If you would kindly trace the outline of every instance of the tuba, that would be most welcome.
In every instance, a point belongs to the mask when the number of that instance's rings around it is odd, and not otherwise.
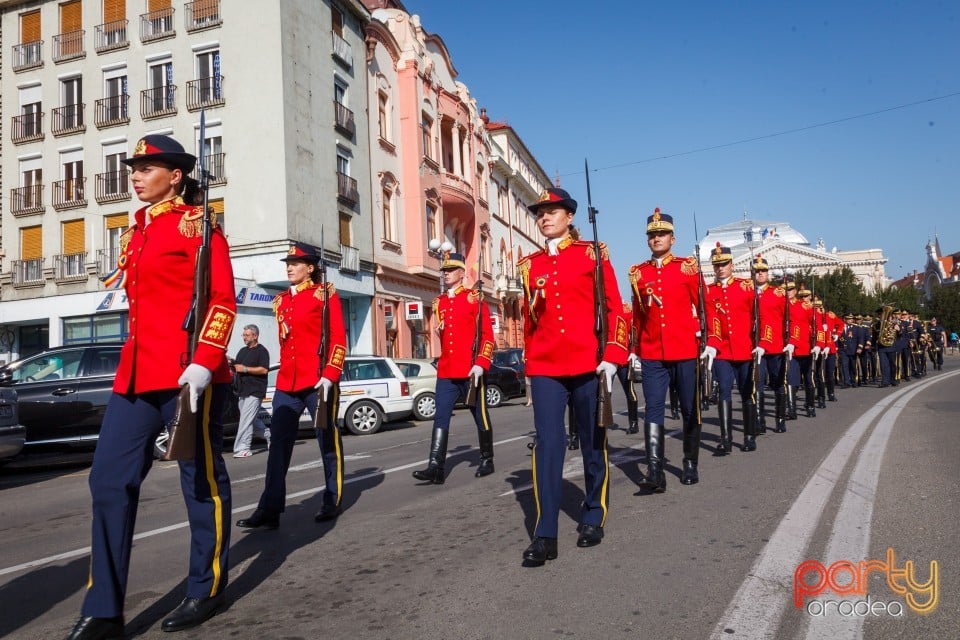
[[[891,305],[883,305],[878,321],[878,326],[877,341],[881,346],[888,347],[893,346],[896,339],[899,328],[899,321],[892,318],[894,307]]]

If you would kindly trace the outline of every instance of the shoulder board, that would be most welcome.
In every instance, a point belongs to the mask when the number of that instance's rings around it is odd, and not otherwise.
[[[471,289],[468,293],[468,301],[472,304],[476,304],[480,300],[480,296],[476,289]]]
[[[594,245],[592,241],[582,240],[576,240],[573,244],[581,247],[585,247],[587,255],[591,260],[596,261],[596,255],[594,249]],[[609,251],[606,244],[602,242],[599,243],[601,258],[603,260],[609,261],[610,259]]]
[[[203,216],[203,207],[181,204],[174,206],[173,210],[183,214],[178,225],[178,229],[184,237],[191,238],[197,237],[202,234]],[[211,226],[213,230],[217,230],[217,217],[211,215]]]
[[[740,279],[740,284],[743,290],[751,291],[754,289],[754,285],[752,281],[745,279]]]
[[[517,267],[524,267],[529,268],[529,263],[532,258],[538,255],[543,253],[542,249],[535,252],[524,256],[517,261]]]
[[[807,310],[813,308],[813,305],[810,303],[806,301],[805,300],[802,304],[802,307]]]
[[[326,296],[329,298],[336,294],[336,290],[334,284],[329,281],[326,284]],[[315,289],[314,294],[314,298],[322,300],[324,297],[322,287],[318,284]]]
[[[697,275],[700,271],[697,259],[693,255],[683,260],[681,267],[681,272],[686,275]]]
[[[778,286],[773,289],[774,294],[779,297],[784,297],[786,294],[785,290],[782,286]]]
[[[129,243],[132,238],[137,226],[136,224],[133,224],[120,236],[119,241],[119,247],[120,253],[124,253],[128,247]]]
[[[282,301],[285,292],[276,295],[273,300],[272,305],[275,314],[276,313]]]

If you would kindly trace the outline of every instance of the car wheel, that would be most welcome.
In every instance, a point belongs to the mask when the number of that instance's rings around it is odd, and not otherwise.
[[[345,424],[351,433],[358,435],[367,435],[375,433],[381,428],[384,418],[383,414],[379,406],[369,401],[363,400],[356,403],[349,408],[345,415]]]
[[[166,427],[164,427],[156,439],[154,445],[154,452],[153,450],[154,459],[161,460],[166,454],[169,437],[169,433]]]
[[[486,386],[486,400],[487,406],[492,408],[499,407],[503,401],[503,394],[500,388],[495,385]]]
[[[414,417],[418,420],[424,421],[433,419],[436,414],[436,402],[434,393],[430,392],[426,392],[418,396],[415,401],[413,409]]]

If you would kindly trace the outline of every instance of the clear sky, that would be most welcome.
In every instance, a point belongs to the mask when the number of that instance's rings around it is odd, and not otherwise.
[[[552,179],[559,171],[562,186],[581,202],[576,224],[587,227],[583,162],[588,157],[600,236],[610,246],[622,293],[626,294],[626,267],[649,257],[644,234],[645,218],[658,206],[675,217],[678,255],[693,253],[693,212],[702,237],[707,228],[743,218],[788,222],[815,244],[821,236],[828,249],[882,248],[888,277],[895,279],[924,266],[926,241],[937,231],[944,253],[960,249],[960,1],[930,0],[689,2],[488,0],[479,4],[449,0],[404,0],[408,12],[420,15],[425,30],[443,37],[462,81],[491,118],[512,125]],[[788,134],[767,136],[862,115],[874,114]],[[684,153],[755,138],[760,140],[693,153]]]

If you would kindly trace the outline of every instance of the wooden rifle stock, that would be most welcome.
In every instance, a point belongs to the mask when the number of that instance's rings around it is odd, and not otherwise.
[[[596,322],[595,331],[598,343],[597,350],[597,362],[602,363],[608,332],[605,287],[604,288],[601,250],[598,237],[596,218],[598,211],[592,204],[588,164],[585,158],[585,171],[588,205],[588,218],[592,226],[593,236],[593,246],[595,259],[594,274],[594,293]],[[612,390],[607,385],[606,376],[601,375],[598,381],[597,408],[596,424],[597,428],[608,428],[614,425],[612,409]]]
[[[327,362],[330,327],[329,310],[329,294],[326,275],[326,268],[324,260],[324,234],[322,226],[321,231],[321,245],[319,251],[319,258],[318,267],[320,274],[320,283],[323,299],[323,307],[321,313],[321,336],[318,348],[319,362],[319,374],[321,379]],[[330,408],[322,386],[317,391],[317,398],[316,409],[314,413],[314,430],[326,430],[330,425]],[[329,391],[333,394],[333,388]]]

